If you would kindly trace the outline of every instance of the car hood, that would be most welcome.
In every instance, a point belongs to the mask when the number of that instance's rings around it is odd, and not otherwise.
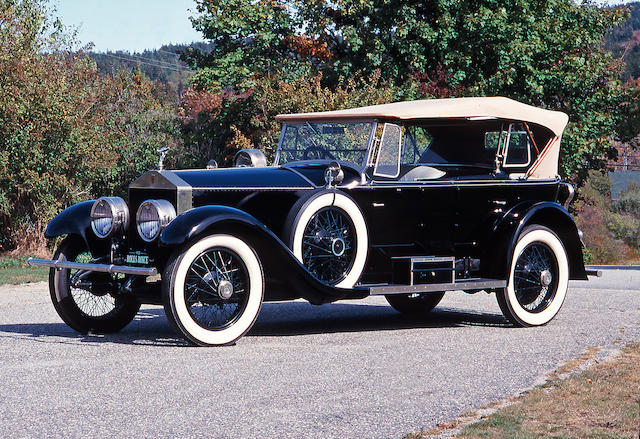
[[[131,184],[132,189],[141,188],[170,189],[178,187],[187,187],[194,190],[219,189],[308,189],[316,187],[310,180],[301,173],[288,168],[275,167],[250,168],[222,168],[207,170],[174,170],[150,171]]]

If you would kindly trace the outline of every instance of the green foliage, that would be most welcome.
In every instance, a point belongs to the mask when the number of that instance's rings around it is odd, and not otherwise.
[[[622,127],[629,114],[630,92],[617,80],[622,67],[603,46],[602,40],[608,29],[624,20],[627,12],[621,8],[600,8],[589,2],[577,3],[571,0],[549,0],[545,2],[478,0],[345,0],[337,2],[324,0],[247,2],[223,0],[198,0],[198,16],[193,19],[194,26],[216,45],[210,55],[192,52],[187,59],[197,71],[194,79],[196,86],[213,91],[226,87],[243,92],[259,85],[262,78],[272,78],[278,71],[282,81],[295,81],[308,72],[323,72],[323,85],[331,89],[339,86],[341,78],[368,77],[378,70],[383,81],[395,86],[394,99],[414,99],[421,96],[431,97],[501,95],[539,106],[568,112],[571,121],[565,134],[561,156],[561,174],[583,179],[589,169],[603,167],[603,162],[612,152],[611,141],[615,136],[625,140],[636,135],[639,124]]]
[[[629,12],[629,16],[627,20],[615,27],[607,34],[606,43],[607,48],[612,51],[615,57],[620,57],[624,58],[625,64],[621,77],[625,81],[632,78],[640,78],[640,2],[633,2],[624,6]]]
[[[271,79],[264,79],[256,83],[255,87],[244,93],[236,93],[225,91],[217,93],[204,90],[192,90],[185,94],[181,111],[184,123],[186,153],[191,155],[187,158],[181,158],[182,162],[203,165],[208,159],[215,159],[221,164],[229,164],[238,149],[251,147],[263,149],[269,159],[273,159],[280,132],[280,123],[275,121],[275,115],[282,113],[319,111],[376,104],[387,102],[394,99],[396,89],[388,83],[381,80],[379,73],[375,73],[370,78],[355,78],[340,82],[334,87],[322,86],[322,75],[301,78],[291,81],[285,81],[278,77]]]
[[[119,73],[112,76],[100,76],[93,61],[80,52],[73,51],[73,38],[69,37],[58,22],[51,22],[43,2],[31,0],[0,0],[2,23],[0,27],[0,249],[11,249],[19,246],[21,251],[37,250],[43,244],[42,231],[47,221],[66,206],[99,194],[122,193],[133,178],[152,166],[157,156],[154,152],[158,145],[175,143],[176,122],[169,108],[157,101],[153,94],[153,84],[142,76]]]
[[[637,259],[640,249],[640,211],[636,210],[636,202],[640,200],[640,190],[633,188],[628,189],[619,200],[611,202],[611,183],[609,178],[606,174],[593,170],[589,172],[584,185],[579,192],[580,197],[574,205],[576,223],[583,232],[586,247],[584,254],[586,263],[625,263]]]
[[[247,2],[243,0],[197,0],[197,10],[201,15],[193,19],[194,28],[202,32],[205,38],[211,41],[213,48],[210,53],[205,54],[197,50],[187,53],[186,59],[200,68],[194,80],[198,83],[207,83],[222,87],[235,86],[257,73],[268,76],[277,73],[286,61],[294,61],[287,54],[286,38],[293,35],[300,22],[296,20],[286,2],[268,0]]]

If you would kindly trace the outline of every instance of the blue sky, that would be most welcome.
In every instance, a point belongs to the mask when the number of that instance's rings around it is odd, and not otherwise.
[[[195,0],[53,0],[50,4],[56,8],[56,15],[60,18],[64,25],[77,28],[80,42],[85,44],[93,41],[95,51],[119,50],[140,51],[147,49],[155,49],[166,43],[188,43],[194,41],[202,41],[201,34],[193,29],[188,17],[195,14]]]

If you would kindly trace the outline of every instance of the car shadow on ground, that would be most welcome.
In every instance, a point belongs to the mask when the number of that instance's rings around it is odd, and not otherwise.
[[[272,336],[293,336],[330,333],[359,332],[383,330],[399,330],[417,328],[437,328],[473,326],[506,327],[510,326],[501,314],[477,312],[443,307],[438,307],[431,312],[418,316],[409,316],[398,313],[388,306],[366,304],[334,303],[316,307],[305,302],[264,303],[254,327],[244,336],[249,337]],[[131,324],[119,333],[103,335],[90,334],[84,335],[76,332],[63,323],[0,324],[0,337],[28,337],[39,342],[104,343],[118,343],[138,345],[178,346],[189,345],[174,333],[162,308],[142,308]]]

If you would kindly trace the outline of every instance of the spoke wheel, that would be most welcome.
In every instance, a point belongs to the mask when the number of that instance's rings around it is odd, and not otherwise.
[[[517,260],[514,272],[514,285],[515,295],[520,305],[529,312],[534,313],[538,313],[544,311],[552,302],[556,292],[558,281],[558,264],[550,247],[544,243],[536,242],[527,246],[522,252]]]
[[[291,209],[285,223],[284,234],[294,255],[314,277],[330,285],[342,288],[352,288],[358,281],[364,269],[368,248],[368,235],[365,220],[358,206],[352,199],[342,192],[332,190],[312,193],[298,200]]]
[[[50,293],[55,309],[64,322],[74,329],[82,333],[92,332],[97,333],[104,333],[117,332],[133,320],[141,305],[133,298],[114,294],[113,289],[115,281],[109,274],[84,271],[84,270],[57,269],[51,268],[49,277]],[[86,263],[99,262],[93,259],[81,239],[71,237],[62,241],[53,258]]]
[[[537,326],[546,324],[556,316],[564,301],[568,287],[569,270],[568,259],[563,244],[556,234],[546,227],[536,225],[527,227],[520,235],[513,252],[507,288],[497,291],[498,303],[504,315],[509,321],[518,326]]]
[[[264,284],[262,269],[258,258],[253,250],[245,241],[231,235],[210,235],[191,242],[185,247],[176,250],[172,255],[163,273],[163,302],[168,319],[179,334],[192,343],[203,346],[211,346],[232,344],[249,330],[257,317],[262,303]]]
[[[216,247],[202,252],[191,264],[185,282],[184,295],[189,312],[193,319],[202,327],[209,330],[219,330],[227,327],[235,322],[242,313],[247,305],[249,292],[249,279],[247,269],[241,258],[234,252],[225,248]]]
[[[319,279],[330,284],[337,284],[343,280],[352,267],[355,259],[356,245],[356,237],[353,223],[343,210],[333,207],[325,207],[316,212],[311,218],[304,231],[302,242],[302,261],[311,273]]]

